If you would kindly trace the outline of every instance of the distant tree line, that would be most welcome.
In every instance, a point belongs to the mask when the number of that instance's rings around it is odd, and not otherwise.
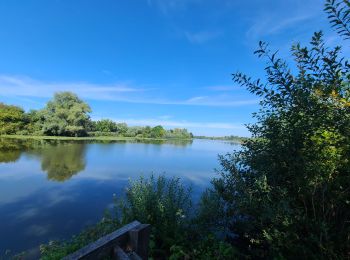
[[[40,110],[30,110],[27,114],[21,107],[0,103],[0,134],[12,135],[16,134],[27,135],[66,136],[72,137],[95,136],[115,136],[128,137],[151,138],[171,138],[188,139],[193,137],[192,133],[188,132],[187,129],[179,129],[179,128],[168,130],[159,125],[154,127],[147,126],[143,127],[130,127],[125,123],[117,123],[108,119],[103,119],[96,121],[91,120],[90,116],[91,110],[90,106],[82,100],[76,94],[69,92],[60,92],[55,94],[52,100],[50,100],[44,108]]]
[[[216,136],[193,136],[197,139],[201,139],[218,140],[229,141],[236,142],[240,143],[243,142],[249,138],[247,138],[231,135],[229,136],[224,136],[220,137]]]

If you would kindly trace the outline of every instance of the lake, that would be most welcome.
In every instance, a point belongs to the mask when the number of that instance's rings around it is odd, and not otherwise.
[[[234,150],[239,149],[239,145],[230,142],[206,140],[155,142],[144,143],[132,142],[110,142],[35,140],[21,140],[0,138],[0,256],[7,250],[14,252],[34,249],[40,244],[51,240],[68,238],[85,227],[95,223],[103,217],[104,210],[112,205],[113,195],[121,196],[130,179],[137,179],[141,176],[146,176],[163,174],[170,177],[175,176],[181,178],[186,185],[192,185],[193,199],[197,200],[204,189],[210,185],[210,180],[217,175],[213,168],[219,168],[218,154],[225,154]]]

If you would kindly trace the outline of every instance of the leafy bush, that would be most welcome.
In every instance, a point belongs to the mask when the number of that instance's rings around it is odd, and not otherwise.
[[[171,246],[171,253],[169,258],[170,260],[183,259],[198,259],[209,260],[213,259],[222,260],[237,259],[241,256],[237,250],[230,244],[224,241],[219,240],[213,235],[202,236],[199,240],[194,240],[189,238],[188,242],[186,246]]]
[[[292,69],[262,42],[256,54],[267,61],[266,72],[266,83],[251,78],[241,73],[233,74],[234,81],[242,85],[261,98],[261,109],[255,116],[257,123],[250,125],[249,129],[254,137],[243,144],[243,150],[220,158],[222,168],[220,178],[213,180],[213,188],[203,199],[203,205],[211,201],[219,204],[217,213],[211,214],[201,213],[204,219],[218,228],[218,232],[225,230],[226,237],[243,253],[252,258],[292,258],[301,257],[307,259],[335,259],[348,258],[350,250],[350,190],[348,186],[350,180],[350,67],[348,62],[340,56],[341,48],[337,46],[333,49],[326,48],[322,32],[317,32],[313,36],[309,47],[302,47],[297,43],[291,50],[297,66]],[[346,3],[339,12],[350,13],[350,4]],[[327,3],[335,7],[340,7],[332,0]],[[291,73],[296,70],[296,74]]]
[[[157,259],[236,259],[242,256],[234,247],[217,234],[212,233],[205,225],[214,225],[208,222],[203,222],[203,218],[198,217],[193,209],[190,197],[191,193],[189,188],[185,188],[178,178],[167,179],[164,175],[156,177],[152,176],[147,179],[141,177],[139,180],[131,181],[126,191],[125,197],[118,199],[114,196],[114,203],[115,207],[111,210],[106,210],[104,219],[95,225],[90,227],[68,240],[64,241],[51,241],[47,244],[40,246],[41,255],[41,259],[59,259],[81,248],[105,235],[114,231],[122,226],[135,220],[152,225],[151,239],[149,244],[150,252],[150,256]],[[216,210],[215,205],[210,204],[211,208],[210,215]]]
[[[152,235],[151,254],[154,256],[164,256],[169,255],[170,248],[174,245],[180,244],[184,242],[189,223],[190,211],[192,203],[190,197],[190,189],[184,187],[178,178],[166,179],[163,175],[156,178],[152,175],[149,179],[141,178],[137,181],[132,181],[127,189],[125,199],[121,200],[117,207],[121,215],[121,222],[125,224],[135,220],[152,225]]]

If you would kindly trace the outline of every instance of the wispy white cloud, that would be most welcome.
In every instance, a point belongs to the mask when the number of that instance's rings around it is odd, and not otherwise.
[[[83,82],[46,82],[32,79],[32,78],[20,76],[16,76],[0,75],[0,91],[1,95],[6,96],[15,96],[38,97],[51,97],[55,92],[62,91],[72,91],[86,98],[99,99],[103,99],[109,96],[113,96],[113,94],[145,91],[145,89],[139,89],[131,87],[124,83],[112,84],[108,85],[100,84],[95,84]]]
[[[201,96],[193,97],[180,103],[181,105],[181,103],[185,105],[196,105],[217,106],[225,106],[232,107],[239,106],[254,105],[259,103],[259,99],[254,98],[252,99],[242,99],[235,97],[227,95],[218,95],[214,96]]]
[[[188,103],[196,103],[196,102],[204,100],[208,98],[207,96],[195,96],[197,97],[193,97],[187,100]]]
[[[297,25],[310,19],[315,15],[311,13],[309,14],[305,14],[297,15],[293,17],[282,18],[272,17],[271,16],[262,18],[257,19],[252,26],[248,29],[247,34],[248,38],[252,38],[255,39],[266,36],[270,35],[277,34]]]
[[[260,39],[267,36],[278,35],[284,33],[288,33],[292,32],[296,35],[301,35],[304,31],[315,30],[315,21],[320,22],[320,15],[322,12],[323,0],[286,0],[282,1],[266,0],[263,6],[259,5],[259,7],[253,10],[254,14],[250,17],[254,17],[251,21],[251,25],[246,34],[249,39]],[[269,6],[269,8],[265,7]]]
[[[153,91],[155,88],[144,88],[129,86],[131,85],[126,83],[106,84],[95,84],[83,82],[48,82],[37,80],[27,77],[10,76],[6,75],[0,75],[0,96],[6,97],[23,98],[27,100],[31,98],[51,98],[55,92],[64,91],[72,91],[82,98],[92,100],[115,101],[121,102],[145,104],[172,105],[205,106],[243,106],[257,104],[259,100],[255,99],[243,99],[231,96],[222,95],[210,96],[200,96],[200,95],[183,99],[175,99],[160,97],[158,92]]]

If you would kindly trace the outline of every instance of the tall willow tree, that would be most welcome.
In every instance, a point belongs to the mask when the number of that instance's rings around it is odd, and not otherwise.
[[[213,189],[203,197],[204,204],[215,198],[215,219],[211,220],[226,232],[228,239],[246,255],[255,258],[292,258],[299,257],[307,259],[334,259],[350,257],[350,81],[350,65],[345,57],[341,57],[341,47],[326,48],[322,32],[316,32],[307,48],[297,44],[292,47],[292,52],[295,62],[296,74],[292,71],[285,61],[277,57],[277,53],[270,51],[266,43],[260,42],[256,54],[267,62],[266,71],[266,80],[255,80],[242,73],[233,73],[233,80],[261,98],[261,109],[254,115],[257,123],[248,126],[253,138],[245,143],[242,150],[221,158],[221,177],[213,181]],[[349,26],[350,6],[348,1],[326,1],[326,10],[329,14],[332,24],[344,39],[344,43],[348,44],[349,35],[345,28]]]
[[[40,114],[42,126],[42,132],[47,135],[62,136],[83,136],[87,135],[87,129],[90,122],[90,118],[89,114],[91,110],[88,104],[81,100],[78,96],[73,93],[69,92],[60,92],[55,94],[53,100],[49,101],[44,109],[40,111]]]

